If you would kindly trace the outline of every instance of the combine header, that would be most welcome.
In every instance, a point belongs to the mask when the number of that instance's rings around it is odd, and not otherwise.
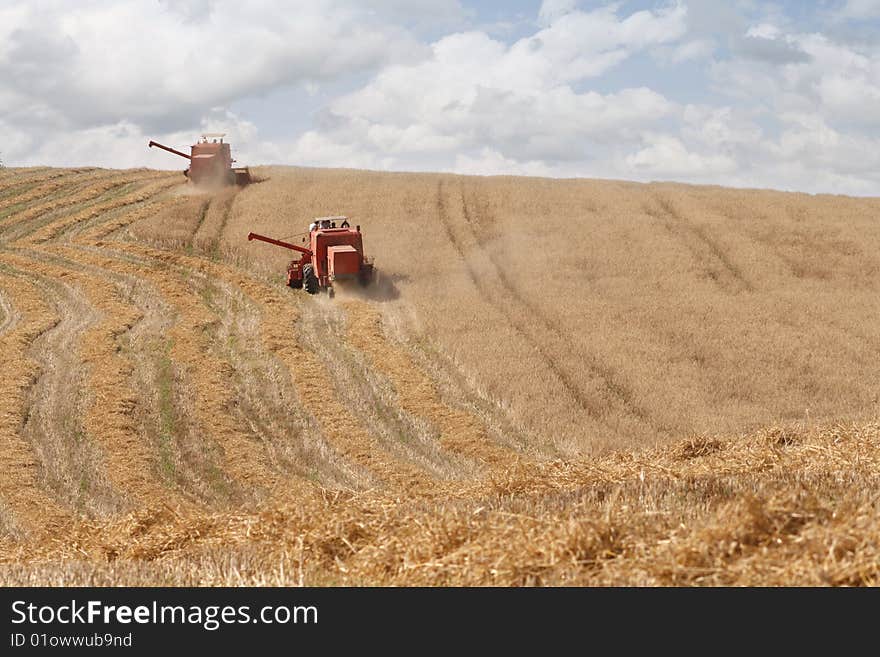
[[[223,141],[224,133],[205,133],[197,143],[191,146],[191,156],[154,141],[149,142],[148,147],[154,146],[184,158],[190,160],[190,167],[183,172],[194,184],[233,184],[243,186],[252,182],[248,168],[233,168],[234,159],[232,159],[230,145]]]
[[[374,269],[373,263],[364,255],[361,230],[359,225],[352,229],[346,217],[326,217],[313,220],[309,230],[309,248],[300,246],[254,233],[249,233],[248,240],[258,240],[295,251],[302,254],[299,260],[290,261],[287,271],[287,285],[296,289],[304,289],[310,294],[316,294],[324,289],[331,297],[335,294],[332,285],[335,281],[356,280],[364,287],[372,281]]]

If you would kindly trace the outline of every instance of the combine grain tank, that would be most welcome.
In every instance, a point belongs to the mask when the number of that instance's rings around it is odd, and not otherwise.
[[[223,142],[224,133],[205,133],[197,143],[191,146],[191,154],[189,155],[154,141],[149,142],[148,147],[154,146],[184,158],[190,160],[190,167],[183,172],[194,184],[200,185],[234,184],[243,186],[249,184],[251,180],[248,168],[236,168],[232,166],[235,161],[231,156],[230,144]]]

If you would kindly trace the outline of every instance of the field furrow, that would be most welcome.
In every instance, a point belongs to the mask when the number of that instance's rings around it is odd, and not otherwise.
[[[95,583],[160,583],[166,579],[200,585],[221,583],[439,585],[782,585],[795,582],[813,585],[877,585],[877,531],[877,469],[880,464],[880,435],[876,424],[809,431],[776,429],[730,440],[694,439],[638,455],[616,454],[592,460],[533,465],[486,482],[464,485],[435,504],[380,492],[309,497],[256,510],[227,513],[151,509],[126,517],[79,527],[55,542],[0,552],[0,583],[19,582],[35,569],[41,576]],[[855,482],[861,487],[848,505],[839,501]],[[77,565],[64,571],[57,564],[63,558]]]
[[[0,335],[7,332],[14,326],[17,321],[19,316],[18,313],[10,302],[4,291],[0,287]]]
[[[70,228],[87,222],[101,216],[148,200],[166,190],[180,184],[175,176],[167,175],[162,177],[157,181],[146,180],[142,186],[129,193],[89,206],[78,212],[56,219],[25,236],[19,237],[16,241],[23,245],[33,246],[56,238]],[[132,182],[141,182],[128,180],[126,184]]]
[[[565,362],[572,360],[569,355],[579,352],[572,338],[559,328],[557,321],[525,298],[519,291],[500,263],[492,249],[483,247],[472,226],[478,222],[472,202],[468,202],[463,188],[461,193],[462,209],[465,223],[481,259],[486,260],[492,264],[492,278],[496,278],[502,289],[502,293],[497,297],[512,301],[519,314],[529,318],[538,325],[538,334],[533,337],[536,344],[549,344],[548,335],[552,337],[557,354],[564,354],[564,356],[547,357],[557,375],[564,373],[564,379],[570,389],[575,390],[574,376],[565,370]],[[651,425],[650,411],[635,399],[635,393],[622,377],[596,355],[586,353],[579,364],[586,367],[594,377],[598,378],[606,401],[610,398],[623,406],[625,412],[643,422]]]
[[[188,401],[202,441],[216,444],[222,452],[222,472],[251,495],[263,489],[270,490],[279,483],[279,474],[272,465],[270,455],[258,435],[244,427],[235,413],[237,402],[228,383],[233,370],[229,362],[214,355],[212,348],[212,334],[220,319],[206,307],[198,291],[187,284],[190,274],[168,270],[164,263],[153,261],[146,265],[105,261],[102,265],[113,271],[129,274],[136,273],[140,279],[148,282],[156,288],[164,300],[175,312],[178,321],[168,330],[169,355],[188,391]]]
[[[645,212],[660,222],[671,235],[685,245],[701,269],[701,273],[729,293],[734,293],[752,290],[753,286],[740,267],[733,262],[723,246],[709,233],[707,229],[696,222],[690,221],[676,208],[675,202],[665,195],[657,193],[651,202],[645,205]]]
[[[263,317],[261,331],[264,342],[269,350],[286,365],[302,404],[315,419],[328,443],[357,469],[365,469],[391,490],[418,492],[430,489],[433,485],[431,476],[424,470],[411,462],[399,460],[389,453],[380,440],[366,429],[358,418],[334,392],[334,382],[327,370],[326,363],[314,352],[304,347],[294,331],[299,319],[297,311],[287,303],[269,306]],[[369,485],[370,481],[361,479],[361,485]]]
[[[69,513],[49,494],[44,484],[41,467],[32,445],[22,437],[22,432],[28,412],[27,399],[29,390],[40,374],[39,365],[28,353],[30,346],[36,338],[56,325],[59,319],[45,299],[42,289],[20,276],[11,275],[3,271],[0,275],[0,279],[20,318],[13,329],[0,336],[0,354],[2,358],[2,376],[0,380],[0,473],[0,501],[3,511],[3,526],[16,532],[46,535],[69,517]]]
[[[143,280],[142,272],[150,268],[151,264],[117,259],[103,250],[64,246],[53,247],[53,251],[100,272],[103,278],[115,280],[117,296],[135,305],[140,318],[134,326],[117,339],[117,356],[125,356],[127,369],[131,371],[129,387],[138,395],[137,412],[134,417],[122,419],[135,432],[141,442],[155,447],[151,462],[144,470],[150,469],[158,482],[170,489],[174,503],[181,503],[180,497],[210,504],[220,495],[228,495],[228,483],[220,465],[214,440],[200,429],[192,407],[192,390],[171,355],[173,341],[170,336],[180,320],[173,304],[169,303],[154,286]]]
[[[230,379],[242,415],[249,429],[262,439],[276,467],[323,486],[335,488],[357,486],[349,464],[326,443],[315,420],[301,404],[287,368],[270,353],[259,339],[263,308],[238,288],[220,277],[208,276],[208,303],[220,320],[215,336],[218,351],[232,366],[234,371]]]
[[[91,226],[80,228],[71,241],[91,243],[104,239],[125,228],[143,219],[153,216],[166,207],[169,202],[165,199],[157,201],[145,201],[134,207],[125,207],[123,212],[114,218],[99,222]]]
[[[21,182],[33,179],[37,182],[44,180],[44,176],[49,178],[57,172],[60,173],[65,170],[55,169],[48,167],[35,167],[15,168],[3,167],[0,171],[0,189],[4,189],[18,185]]]
[[[85,333],[78,353],[90,371],[89,387],[91,395],[91,404],[84,414],[83,421],[85,432],[96,439],[102,447],[108,479],[116,490],[124,492],[129,504],[180,503],[174,490],[163,484],[159,466],[159,450],[140,431],[138,415],[144,412],[140,407],[142,400],[133,384],[134,364],[129,356],[121,352],[122,339],[144,318],[142,312],[121,294],[121,290],[107,278],[83,277],[78,280],[83,291],[101,312],[103,319]],[[70,262],[83,262],[82,258],[64,250]]]
[[[222,234],[228,220],[237,193],[237,189],[229,189],[215,195],[201,222],[194,233],[192,240],[192,246],[202,253],[217,255]]]
[[[5,168],[0,171],[0,197],[4,203],[3,207],[9,207],[6,201],[12,197],[17,197],[29,193],[32,188],[52,180],[80,173],[89,169],[65,169],[41,167],[36,168],[11,170]],[[14,205],[18,202],[13,200],[11,204]]]
[[[0,218],[0,229],[5,240],[10,235],[15,238],[30,228],[31,223],[43,223],[60,214],[64,220],[63,211],[92,203],[104,196],[150,175],[145,172],[113,172],[108,175],[99,177],[85,184],[74,185],[70,190],[65,189],[37,203],[28,203]]]
[[[126,299],[121,298],[120,291],[111,279],[82,270],[79,260],[46,260],[44,255],[40,259],[17,257],[17,265],[50,280],[62,281],[74,289],[80,300],[66,311],[67,320],[78,324],[76,330],[68,328],[61,334],[62,342],[44,345],[45,353],[52,355],[54,377],[46,382],[42,396],[46,416],[39,430],[56,436],[55,444],[68,443],[73,435],[77,443],[94,446],[98,455],[85,460],[91,462],[80,466],[78,485],[91,489],[89,508],[98,513],[107,513],[136,504],[175,501],[174,492],[165,487],[157,475],[157,449],[140,435],[138,419],[140,399],[132,384],[133,364],[128,356],[121,354],[121,340],[142,318],[141,312]],[[47,256],[67,256],[63,250],[45,252]],[[75,461],[69,457],[52,459],[61,463]]]
[[[370,476],[362,469],[346,460],[324,437],[319,421],[300,397],[296,378],[287,366],[258,338],[263,334],[266,308],[242,290],[251,286],[237,286],[235,280],[242,281],[242,273],[213,263],[208,266],[197,258],[187,258],[187,262],[206,277],[208,304],[219,320],[215,330],[215,343],[226,347],[221,351],[232,368],[228,382],[233,386],[241,418],[252,433],[260,437],[275,467],[321,485],[354,487]],[[284,496],[283,490],[276,490],[275,494]],[[328,398],[333,396],[333,391],[327,390]]]
[[[167,346],[165,369],[173,368],[174,387],[181,389],[181,407],[175,412],[185,416],[175,423],[169,409],[161,410],[167,425],[178,424],[175,445],[182,453],[198,444],[219,446],[223,454],[214,470],[210,467],[199,476],[220,491],[195,485],[204,499],[231,494],[220,480],[228,474],[239,486],[249,490],[271,489],[277,483],[283,483],[283,490],[301,489],[296,477],[339,485],[348,481],[338,457],[313,437],[310,422],[296,403],[285,374],[267,354],[258,349],[253,334],[259,330],[258,310],[246,296],[227,290],[223,281],[180,265],[201,265],[200,260],[189,258],[170,268],[181,280],[169,282],[168,277],[150,279],[156,272],[169,269],[167,261],[154,258],[159,252],[127,249],[121,258],[115,249],[81,249],[64,249],[77,259],[141,282],[154,280],[161,301],[177,319],[154,337]],[[184,468],[198,454],[181,455]],[[199,338],[197,357],[192,346],[194,332]],[[168,428],[159,431],[168,442]],[[187,476],[191,479],[197,475],[192,470]]]
[[[443,449],[437,439],[437,431],[426,420],[411,413],[400,405],[391,382],[348,338],[346,327],[346,314],[340,305],[319,301],[303,304],[296,328],[296,332],[303,346],[319,358],[332,379],[334,392],[369,434],[375,437],[382,449],[398,461],[415,464],[436,479],[459,479],[472,477],[476,469],[474,462]]]
[[[26,189],[12,190],[12,194],[0,196],[0,217],[4,214],[3,210],[14,206],[24,208],[35,201],[44,199],[68,189],[74,189],[85,181],[98,180],[107,174],[99,170],[88,169],[81,171],[58,170],[53,174],[37,182],[27,180]]]
[[[476,237],[467,225],[473,221],[463,190],[449,191],[440,184],[437,206],[440,220],[461,259],[468,268],[470,278],[484,300],[502,315],[519,336],[539,355],[542,363],[556,379],[567,396],[589,417],[612,430],[617,430],[622,420],[631,424],[650,424],[649,414],[635,400],[629,387],[620,381],[620,377],[592,356],[573,363],[565,337],[551,320],[547,319],[521,298],[489,255],[482,250]],[[590,375],[583,382],[585,372]]]
[[[46,299],[50,300],[59,318],[57,324],[34,341],[30,350],[40,369],[40,375],[29,390],[27,418],[21,433],[33,446],[43,464],[44,480],[57,499],[87,515],[103,515],[118,507],[120,497],[108,481],[99,442],[84,429],[84,413],[88,403],[89,389],[88,365],[81,359],[80,348],[88,332],[100,319],[100,312],[84,292],[75,272],[46,259],[42,253],[36,258],[28,254],[7,252],[0,255],[0,261],[34,278]]]
[[[347,337],[349,342],[367,355],[372,367],[388,376],[392,383],[398,401],[407,412],[425,419],[439,430],[439,444],[448,451],[468,457],[491,469],[508,468],[522,456],[496,443],[491,439],[485,426],[473,414],[451,406],[442,399],[434,382],[423,372],[400,346],[392,344],[383,333],[380,312],[364,301],[349,301],[345,303],[348,324]]]
[[[333,393],[333,381],[320,357],[302,345],[295,332],[299,316],[298,308],[282,296],[284,288],[277,290],[253,279],[231,267],[215,264],[210,261],[159,250],[126,244],[114,247],[128,253],[150,256],[168,264],[182,265],[203,271],[238,287],[263,308],[259,331],[266,349],[286,366],[300,401],[309,414],[314,418],[328,444],[351,463],[351,475],[357,477],[357,471],[365,469],[393,489],[423,490],[431,486],[431,477],[423,470],[411,464],[394,459],[384,450],[381,442],[363,428],[358,420]],[[361,474],[359,478],[364,485],[369,483]]]

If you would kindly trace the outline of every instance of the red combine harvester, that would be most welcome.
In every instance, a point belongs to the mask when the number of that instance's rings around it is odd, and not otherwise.
[[[233,184],[243,186],[252,182],[248,168],[233,168],[234,159],[232,159],[230,145],[223,141],[224,133],[205,133],[197,143],[191,146],[191,156],[154,141],[149,142],[148,147],[156,147],[190,160],[190,167],[183,173],[195,184]]]
[[[346,217],[319,217],[312,222],[309,232],[309,248],[304,247],[250,232],[247,240],[258,240],[302,253],[300,259],[291,261],[287,270],[287,285],[296,289],[304,288],[309,294],[315,294],[325,289],[330,296],[334,295],[333,285],[335,281],[356,280],[364,287],[372,281],[374,270],[373,262],[364,255],[361,230],[359,225],[351,229]]]

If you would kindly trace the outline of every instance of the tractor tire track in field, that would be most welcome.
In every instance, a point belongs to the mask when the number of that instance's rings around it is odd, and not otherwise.
[[[140,398],[131,383],[134,368],[130,359],[121,353],[120,341],[142,318],[142,313],[126,300],[120,299],[117,285],[106,277],[86,271],[80,262],[48,259],[61,254],[43,250],[36,259],[25,260],[22,266],[49,280],[63,280],[75,293],[78,302],[63,313],[78,325],[60,332],[64,342],[44,350],[53,360],[53,378],[48,381],[42,395],[43,403],[55,417],[44,423],[40,429],[59,434],[52,444],[74,440],[83,449],[95,449],[98,453],[77,468],[94,507],[90,511],[103,515],[139,503],[173,501],[176,495],[159,483],[162,477],[157,477],[156,452],[149,443],[141,439],[136,419],[139,412]],[[84,460],[57,455],[52,461],[75,464]],[[64,419],[83,418],[78,426],[72,427]],[[69,406],[58,418],[59,406]],[[80,381],[70,379],[74,372]]]
[[[494,442],[489,435],[486,426],[471,413],[451,406],[443,400],[433,381],[423,372],[403,349],[391,343],[384,334],[381,325],[381,316],[378,310],[363,301],[351,301],[343,303],[348,315],[347,340],[367,356],[372,367],[389,377],[399,404],[406,412],[429,421],[439,431],[438,442],[447,451],[465,456],[478,462],[484,468],[495,469],[508,467],[519,458],[517,453]]]
[[[28,393],[40,375],[39,363],[28,354],[34,340],[57,325],[59,318],[45,299],[44,291],[23,277],[0,273],[0,280],[15,306],[20,318],[13,329],[0,336],[0,353],[3,359],[3,371],[0,381],[0,506],[3,512],[3,524],[14,533],[43,536],[50,534],[69,518],[70,514],[49,493],[43,484],[43,468],[33,447],[21,434],[26,419]]]
[[[193,235],[195,235],[201,228],[205,220],[207,214],[212,204],[213,200],[210,196],[209,198],[202,202],[199,211],[199,215],[195,226],[193,230]]]
[[[30,390],[27,418],[22,430],[23,436],[33,445],[42,463],[47,484],[58,498],[66,501],[68,505],[90,515],[101,515],[113,506],[114,494],[102,472],[102,459],[96,446],[85,432],[82,416],[85,405],[87,369],[78,356],[77,350],[89,328],[98,320],[98,314],[74,281],[67,280],[65,271],[57,271],[47,274],[46,270],[22,257],[15,263],[18,268],[37,278],[46,297],[52,299],[59,316],[58,324],[38,338],[32,345],[32,352],[42,372]]]
[[[22,188],[28,188],[33,185],[39,184],[48,180],[62,176],[67,175],[80,170],[68,169],[55,169],[47,167],[41,167],[11,170],[4,167],[0,172],[0,197],[4,197],[11,192],[14,194],[20,192]]]
[[[168,272],[188,282],[178,284],[176,307],[205,303],[212,309],[210,324],[203,323],[203,351],[217,351],[219,343],[226,337],[228,358],[212,358],[207,362],[220,363],[212,370],[223,374],[204,393],[207,404],[218,397],[216,390],[222,388],[228,409],[216,409],[208,432],[219,439],[227,457],[223,470],[232,473],[245,490],[266,488],[270,497],[287,497],[294,491],[309,495],[316,479],[321,484],[349,486],[366,478],[360,466],[340,458],[341,451],[320,439],[319,427],[325,412],[332,412],[336,407],[326,389],[320,414],[311,414],[312,407],[299,396],[301,388],[296,373],[310,364],[306,357],[294,367],[272,358],[272,351],[250,354],[246,363],[236,362],[235,356],[243,350],[236,342],[254,341],[254,334],[265,333],[265,301],[261,296],[269,289],[250,280],[238,270],[194,256],[185,256],[169,251],[127,243],[104,244],[103,252],[113,250],[120,256],[138,258],[138,263],[126,263],[139,278],[151,280],[161,289],[163,285],[148,272]],[[230,308],[240,303],[230,295],[226,286],[244,299],[245,308],[231,312],[243,314],[253,327],[250,332],[229,336]],[[259,381],[259,389],[271,392],[268,399],[255,399],[252,391],[241,391],[239,380],[274,377],[275,382]],[[210,383],[210,365],[203,365],[201,370],[190,378],[196,390],[203,389],[205,380]],[[227,431],[218,436],[217,425],[237,421],[238,439]],[[331,439],[346,431],[346,424],[333,423]],[[285,341],[296,335],[292,320],[283,332]],[[251,357],[264,360],[267,368],[255,372]],[[181,362],[180,354],[172,351],[171,356],[177,365]],[[355,430],[350,437],[356,442],[359,437]],[[191,328],[184,332],[191,337],[195,331]],[[263,462],[262,472],[252,473]],[[269,406],[274,396],[276,407]],[[208,414],[202,413],[200,425]],[[293,388],[286,380],[293,379]],[[107,268],[119,268],[108,263]],[[184,296],[191,297],[187,305]]]
[[[219,247],[225,227],[227,223],[238,192],[237,187],[230,190],[225,190],[214,195],[210,204],[193,234],[191,241],[192,246],[199,251],[217,257],[219,253]]]
[[[260,341],[253,338],[260,332],[261,307],[237,287],[219,277],[207,275],[206,280],[210,286],[210,306],[220,319],[214,343],[235,369],[232,379],[240,411],[251,431],[260,436],[272,456],[272,462],[277,468],[326,487],[350,488],[356,483],[345,473],[345,465],[323,442],[313,440],[320,432],[314,420],[304,410],[299,402],[285,367],[263,349]]]
[[[660,223],[675,239],[689,250],[693,258],[706,274],[717,286],[730,293],[753,291],[753,286],[740,269],[730,258],[716,239],[709,235],[707,229],[687,220],[674,206],[671,200],[659,193],[655,193],[651,203],[647,203],[642,207],[645,213]]]
[[[462,210],[473,238],[481,253],[487,257],[506,293],[520,305],[528,309],[528,314],[542,325],[541,333],[554,335],[556,340],[563,345],[562,353],[575,353],[575,344],[544,311],[522,296],[515,285],[506,275],[493,250],[482,248],[480,240],[474,229],[475,221],[462,189]],[[612,397],[620,400],[627,411],[633,416],[649,424],[651,419],[649,411],[637,403],[632,389],[619,378],[618,374],[592,354],[587,354],[586,365],[589,370],[600,379],[604,388]]]
[[[252,493],[274,487],[278,482],[278,474],[272,467],[264,446],[259,438],[241,426],[233,411],[237,403],[227,383],[233,367],[225,360],[211,354],[212,330],[219,321],[216,315],[208,310],[180,273],[170,271],[160,262],[136,265],[119,260],[115,262],[105,261],[104,266],[112,271],[135,274],[155,287],[165,302],[174,309],[178,321],[170,328],[167,336],[170,344],[169,357],[177,369],[177,376],[193,393],[189,401],[189,413],[195,421],[196,441],[214,445],[221,453],[219,475],[229,477],[232,485],[242,492]],[[215,483],[227,497],[233,496],[233,490],[219,479]]]
[[[0,336],[13,328],[18,320],[19,314],[9,300],[1,287],[0,290]]]
[[[412,463],[395,458],[336,394],[333,379],[319,355],[307,347],[295,331],[300,322],[300,304],[294,305],[279,291],[267,285],[253,281],[239,272],[205,262],[205,266],[216,275],[239,287],[246,294],[258,302],[263,311],[261,319],[261,333],[266,349],[282,362],[287,369],[300,402],[314,419],[327,443],[349,463],[350,475],[363,486],[370,487],[378,484],[393,491],[419,493],[430,491],[435,486],[433,478],[423,469]]]
[[[127,332],[124,351],[129,354],[131,387],[138,393],[141,406],[132,426],[143,441],[153,442],[154,448],[148,468],[174,492],[176,504],[188,505],[191,501],[209,503],[219,497],[228,498],[231,489],[227,475],[220,466],[216,443],[200,423],[193,408],[192,392],[173,357],[174,337],[180,333],[180,319],[176,307],[153,285],[144,281],[144,272],[152,268],[154,264],[113,257],[102,249],[91,249],[79,245],[58,249],[69,255],[71,261],[82,262],[124,282],[120,292],[124,297],[138,300],[138,308],[143,318]]]
[[[851,342],[855,340],[872,352],[880,352],[880,336],[875,335],[870,331],[863,330],[861,326],[848,325],[840,322],[836,314],[818,311],[808,304],[795,304],[778,295],[774,300],[774,306],[779,313],[790,318],[802,317],[805,325],[823,325],[842,336],[841,342]],[[784,253],[780,244],[751,230],[742,232],[751,242],[759,247],[766,253],[779,261],[788,271],[791,276],[797,278],[796,269],[798,263],[793,263],[791,256]],[[734,213],[716,208],[702,199],[695,199],[702,214],[718,214],[732,225],[736,225],[738,218]]]
[[[809,304],[791,302],[782,296],[777,296],[773,302],[775,312],[792,320],[798,317],[800,321],[795,324],[799,330],[809,331],[811,326],[824,326],[841,337],[834,342],[845,344],[859,343],[861,351],[880,352],[880,338],[858,325],[849,325],[841,322],[836,314],[818,311]],[[800,264],[785,253],[778,242],[764,237],[752,230],[743,232],[749,240],[783,265],[791,276],[797,278],[796,270]],[[735,214],[725,210],[719,210],[704,200],[692,196],[688,199],[695,201],[700,215],[714,215],[722,217],[731,225],[736,226],[740,219]]]
[[[446,201],[446,193],[442,181],[438,184],[436,205],[438,216],[448,239],[464,265],[468,278],[484,300],[491,306],[499,310],[520,337],[524,339],[540,356],[542,360],[561,383],[568,394],[592,417],[599,417],[599,409],[593,405],[591,400],[585,398],[572,378],[558,367],[554,359],[538,341],[531,338],[527,331],[523,329],[522,324],[512,312],[508,310],[506,305],[496,300],[481,277],[475,270],[465,249],[454,229]],[[463,206],[464,202],[463,195],[461,199]]]
[[[102,197],[126,186],[148,177],[143,173],[124,171],[103,177],[99,176],[71,186],[55,193],[35,204],[26,204],[21,208],[0,217],[0,236],[7,242],[21,237],[31,232],[30,224],[36,224],[36,228],[66,210],[99,202]],[[60,218],[64,219],[68,214],[62,214]]]
[[[515,458],[519,455],[533,456],[537,460],[559,457],[560,453],[552,441],[545,436],[539,435],[514,418],[503,405],[484,392],[468,378],[468,374],[435,344],[412,335],[405,324],[398,324],[393,315],[382,312],[381,325],[387,339],[404,351],[412,362],[431,382],[440,397],[447,406],[465,411],[478,420],[486,429],[491,440],[496,444],[511,450],[511,456]]]
[[[63,193],[67,190],[78,190],[83,184],[98,180],[107,173],[97,169],[84,169],[77,171],[68,171],[62,174],[56,174],[36,184],[31,183],[21,186],[25,188],[6,196],[0,196],[0,218],[17,212],[10,208],[19,208],[19,212],[26,209],[30,203],[47,199]]]
[[[88,167],[75,169],[52,169],[32,170],[25,173],[21,172],[10,174],[5,170],[0,170],[0,208],[6,208],[12,205],[24,205],[34,189],[46,185],[63,184],[64,179],[98,170]]]
[[[463,473],[473,476],[475,469],[473,463],[443,448],[437,439],[437,431],[421,417],[400,406],[399,396],[381,370],[375,367],[372,359],[351,340],[350,316],[352,308],[345,303],[345,311],[337,304],[318,298],[312,303],[305,304],[297,329],[304,344],[321,358],[334,381],[336,393],[347,407],[358,417],[369,432],[380,439],[385,449],[403,462],[415,463],[438,479],[458,478]],[[387,347],[382,336],[378,336],[383,348]]]
[[[359,420],[334,393],[333,380],[320,357],[301,342],[296,332],[300,314],[296,305],[274,288],[256,281],[239,270],[204,259],[132,244],[113,245],[120,252],[156,259],[160,264],[180,266],[221,279],[238,288],[261,308],[260,333],[265,348],[284,365],[290,377],[300,403],[314,420],[328,446],[348,462],[347,475],[367,488],[381,482],[387,488],[398,491],[423,492],[434,488],[433,479],[422,469],[408,462],[401,461],[388,454],[379,440],[363,427]]]
[[[563,342],[563,354],[570,343],[552,321],[519,294],[515,287],[503,274],[496,261],[481,246],[470,225],[474,222],[462,188],[458,191],[463,218],[462,227],[458,228],[453,220],[445,199],[445,194],[442,181],[438,186],[437,206],[439,217],[449,239],[465,265],[469,278],[485,301],[503,315],[515,332],[538,353],[546,366],[558,380],[566,392],[588,416],[602,423],[606,423],[607,410],[602,400],[586,393],[571,374],[560,364],[558,356],[549,350],[544,343],[548,334],[553,336],[555,341]],[[616,399],[639,422],[650,424],[650,414],[635,402],[633,392],[618,379],[617,375],[592,357],[587,363],[587,370],[597,378],[612,400]],[[537,332],[513,310],[511,304],[506,302],[511,299],[529,310],[528,316],[540,325],[540,338],[533,333]],[[481,260],[490,264],[488,276],[477,272],[471,263],[472,254],[468,251],[478,254]],[[467,231],[468,239],[461,234],[462,230]]]
[[[112,198],[87,207],[80,211],[53,221],[34,232],[18,240],[29,245],[35,245],[55,239],[68,229],[79,227],[90,221],[112,212],[118,212],[127,207],[139,204],[149,200],[160,193],[179,184],[175,177],[165,176],[156,181],[147,180],[129,181],[136,186],[134,190],[116,198]]]

